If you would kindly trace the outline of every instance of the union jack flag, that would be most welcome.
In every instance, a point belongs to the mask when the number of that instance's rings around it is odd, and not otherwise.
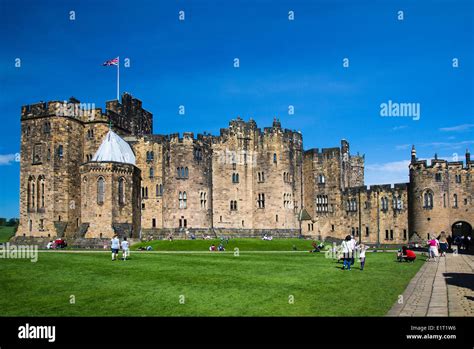
[[[119,61],[118,57],[110,60],[108,60],[103,63],[103,66],[110,66],[115,65],[116,67],[119,63]]]

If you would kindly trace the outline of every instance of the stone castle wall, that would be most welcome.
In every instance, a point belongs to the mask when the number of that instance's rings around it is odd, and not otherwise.
[[[473,209],[472,162],[467,157],[466,164],[435,159],[430,166],[412,157],[410,168],[410,184],[364,186],[365,157],[351,154],[349,142],[342,140],[339,147],[303,151],[303,141],[300,133],[282,128],[280,122],[275,119],[271,127],[260,129],[253,120],[245,121],[239,118],[231,121],[228,128],[221,129],[220,136],[184,134],[152,135],[152,114],[142,108],[142,102],[125,93],[120,101],[107,101],[104,113],[98,108],[84,110],[84,105],[72,97],[67,103],[56,101],[22,107],[21,121],[22,127],[20,175],[20,223],[17,236],[87,238],[109,237],[115,233],[135,237],[176,235],[184,238],[187,232],[210,235],[260,236],[266,233],[284,237],[304,235],[320,239],[341,239],[350,233],[369,243],[405,243],[410,240],[426,239],[429,234],[437,234],[441,231],[450,232],[454,223],[463,221],[473,225]],[[136,156],[136,166],[116,163],[96,163],[91,161],[110,127],[130,144]],[[97,180],[100,175],[106,180],[105,203],[97,205]],[[125,184],[125,199],[121,203],[118,196],[118,183],[122,178]],[[424,208],[424,193],[433,192],[433,207]],[[457,206],[452,202],[457,194]]]

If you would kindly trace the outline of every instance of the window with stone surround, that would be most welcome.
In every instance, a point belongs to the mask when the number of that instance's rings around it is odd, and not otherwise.
[[[232,183],[239,183],[239,174],[237,173],[233,173],[232,176]]]
[[[200,192],[200,199],[201,209],[207,209],[207,193],[205,192]]]
[[[100,205],[104,204],[105,198],[105,180],[103,177],[99,177],[97,181],[97,203]]]
[[[35,144],[33,148],[33,159],[32,163],[35,164],[40,164],[42,161],[42,144]]]
[[[432,209],[433,207],[433,193],[431,190],[427,190],[423,195],[423,208],[426,209]]]
[[[156,187],[156,194],[157,198],[158,196],[162,196],[163,194],[163,185],[161,184],[157,184]]]
[[[57,155],[58,159],[62,160],[60,159],[62,159],[64,154],[63,153],[63,145],[59,145],[57,148]]]
[[[258,195],[257,204],[258,208],[265,208],[265,194],[263,193],[259,193]]]
[[[118,181],[118,193],[119,205],[124,205],[125,203],[125,179],[122,177],[120,177]]]
[[[185,192],[179,192],[179,208],[182,209],[186,209],[187,207],[187,193]]]

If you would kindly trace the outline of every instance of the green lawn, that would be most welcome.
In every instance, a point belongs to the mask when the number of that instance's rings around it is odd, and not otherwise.
[[[300,251],[308,251],[312,249],[312,240],[296,239],[275,239],[271,241],[264,241],[260,239],[255,239],[244,238],[240,239],[230,239],[227,243],[223,242],[226,251],[232,251],[236,248],[242,251],[291,251],[295,250]],[[176,240],[172,241],[164,240],[155,240],[148,242],[139,243],[132,246],[132,250],[136,250],[140,247],[152,246],[154,251],[207,251],[213,243],[216,247],[221,243],[221,239],[206,240],[200,239],[198,240]]]
[[[0,243],[7,242],[14,234],[14,227],[10,227],[2,226],[0,228]]]
[[[228,252],[179,253],[133,252],[130,261],[110,261],[110,253],[96,252],[73,253],[55,252],[41,252],[37,264],[28,260],[0,259],[0,314],[6,316],[235,316],[384,316],[423,263],[421,259],[412,264],[395,262],[394,253],[371,253],[367,255],[366,270],[360,272],[358,262],[351,271],[342,271],[339,264],[320,253],[294,252],[256,252],[259,240],[247,241],[235,241],[241,250],[239,256],[235,256],[231,247]],[[193,244],[207,242],[203,246],[207,249],[210,241],[166,242],[154,242],[159,247],[182,245],[182,249],[197,250]],[[292,248],[293,241],[275,240],[270,242],[275,250],[286,244]],[[69,304],[72,294],[75,298],[75,304]],[[248,244],[249,253],[245,253],[244,243]],[[184,304],[180,304],[180,296],[184,296]],[[301,245],[301,250],[308,250],[305,245]],[[288,301],[294,296],[294,304]],[[255,252],[249,252],[252,245]]]

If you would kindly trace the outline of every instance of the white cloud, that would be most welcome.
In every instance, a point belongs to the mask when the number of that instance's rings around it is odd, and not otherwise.
[[[0,154],[0,166],[5,165],[9,165],[13,162],[15,162],[17,154]]]
[[[409,176],[408,178],[409,171],[408,167],[411,161],[408,160],[404,160],[400,161],[396,161],[378,164],[367,164],[365,167],[365,181],[367,185],[381,184],[405,183],[409,181]]]
[[[462,124],[460,125],[449,127],[440,128],[439,130],[445,132],[457,132],[471,130],[469,129],[474,128],[474,124]]]
[[[402,144],[400,145],[396,145],[396,150],[405,150],[410,149],[411,145],[412,144]]]
[[[436,142],[424,143],[420,144],[420,147],[438,148],[451,149],[449,150],[458,149],[464,149],[469,146],[473,144],[474,144],[474,140],[466,140],[468,141],[452,142]]]

